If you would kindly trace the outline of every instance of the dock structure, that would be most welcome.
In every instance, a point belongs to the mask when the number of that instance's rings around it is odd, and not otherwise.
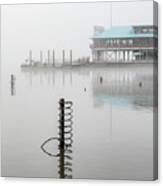
[[[157,45],[158,41],[157,32],[157,27],[148,25],[143,26],[139,25],[141,26],[114,26],[109,29],[104,29],[104,27],[98,26],[94,28],[94,34],[92,38],[91,37],[92,43],[90,46],[92,55],[92,62],[98,63],[103,62],[125,63],[130,62],[148,62],[153,61],[158,58],[157,57]]]
[[[28,58],[25,61],[25,63],[21,64],[21,67],[39,67],[37,68],[44,67],[62,67],[72,67],[74,65],[73,56],[73,52],[71,48],[68,52],[67,59],[66,56],[66,52],[64,48],[61,52],[60,58],[56,58],[56,52],[53,48],[52,50],[48,49],[45,53],[45,55],[43,55],[43,51],[41,49],[39,55],[39,59],[33,58],[33,51],[31,50],[29,50]]]

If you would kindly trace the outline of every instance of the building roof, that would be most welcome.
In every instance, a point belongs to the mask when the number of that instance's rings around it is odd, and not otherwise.
[[[152,37],[156,36],[152,33],[134,33],[134,29],[133,26],[114,26],[109,29],[105,30],[102,32],[98,32],[94,33],[93,37],[91,38],[93,39],[100,38],[98,39],[111,38],[143,38]]]

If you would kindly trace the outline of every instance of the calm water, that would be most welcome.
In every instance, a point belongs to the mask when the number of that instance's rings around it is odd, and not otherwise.
[[[9,71],[2,75],[2,103],[3,107],[2,134],[2,176],[43,177],[50,177],[59,178],[63,172],[70,178],[118,179],[135,179],[150,180],[153,176],[153,65],[128,65],[85,68],[61,69],[55,70],[53,69],[41,70],[20,69],[14,72]],[[58,136],[59,117],[58,102],[60,98],[64,98],[73,102],[73,109],[72,146],[68,156],[58,157],[50,156],[59,152],[57,139],[51,140],[44,145],[44,150],[50,154],[46,154],[40,147],[47,139]],[[11,83],[10,76],[13,72],[16,79]],[[62,164],[63,157],[68,164]]]

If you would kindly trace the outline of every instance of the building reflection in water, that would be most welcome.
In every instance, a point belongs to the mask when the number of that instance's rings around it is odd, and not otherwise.
[[[136,108],[152,108],[153,106],[153,75],[152,70],[146,72],[142,70],[138,71],[129,71],[132,69],[125,69],[120,70],[114,70],[109,72],[103,71],[105,72],[97,72],[93,74],[92,81],[92,86],[94,101],[94,105],[98,106],[106,104],[110,104],[120,106],[132,106]]]
[[[62,98],[59,102],[59,125],[58,129],[59,129],[58,137],[53,137],[49,138],[45,141],[43,143],[41,146],[41,148],[45,154],[46,153],[49,156],[58,158],[58,172],[59,178],[66,178],[71,179],[72,177],[72,147],[73,141],[72,124],[73,124],[72,117],[73,119],[72,111],[73,113],[72,107],[73,103],[70,101],[66,101]],[[51,153],[46,150],[46,145],[52,141],[57,141],[58,143],[58,152],[54,153],[56,154]]]

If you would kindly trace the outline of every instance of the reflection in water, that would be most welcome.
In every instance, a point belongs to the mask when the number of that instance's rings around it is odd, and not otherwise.
[[[152,108],[153,106],[153,76],[152,72],[135,71],[135,72],[129,70],[115,71],[113,71],[109,73],[103,72],[99,72],[93,75],[92,85],[94,100],[96,103],[105,104],[109,103],[110,104],[121,106],[131,106],[131,105],[137,108],[142,108],[140,107],[148,108]]]
[[[72,155],[71,157],[72,151],[72,142],[73,144],[72,136],[73,138],[72,127],[73,122],[72,119],[73,115],[72,114],[73,110],[72,109],[72,102],[70,101],[65,101],[64,99],[60,99],[59,104],[59,112],[60,110],[59,117],[59,137],[52,137],[48,139],[41,145],[41,150],[42,148],[43,152],[50,156],[54,157],[58,157],[58,163],[59,161],[58,168],[59,168],[58,173],[60,178],[72,178]],[[48,143],[54,140],[58,142],[59,142],[58,147],[58,152],[55,154],[48,152],[45,147],[47,143]]]
[[[64,86],[66,82],[70,82],[69,83],[72,87],[73,81],[73,79],[78,75],[84,77],[89,77],[90,75],[90,71],[84,71],[79,69],[79,68],[74,69],[68,68],[69,69],[64,68],[66,69],[21,69],[22,71],[29,80],[30,86],[32,87],[34,82],[33,81],[34,78],[38,77],[41,85],[46,84],[55,86],[55,85],[60,79],[60,83],[63,87]]]
[[[11,92],[11,96],[14,96],[16,94],[15,83],[16,79],[14,75],[12,74],[11,73],[10,80],[10,86]]]
[[[12,72],[16,77],[16,95],[12,98],[8,85],[11,73],[6,74],[5,83],[3,83],[3,103],[5,106],[3,113],[4,123],[2,127],[3,132],[2,153],[2,175],[13,176],[44,177],[50,177],[71,178],[73,173],[73,178],[81,178],[118,179],[116,178],[135,179],[152,178],[153,170],[153,114],[154,110],[153,105],[153,65],[112,65],[87,68],[85,67],[69,69],[33,69],[16,72]],[[64,110],[61,100],[60,105],[60,119],[58,124],[58,104],[56,104],[61,97],[66,100],[71,98],[75,115],[73,129],[73,138],[72,135],[72,103],[64,105]],[[57,133],[57,127],[59,130],[59,136]],[[22,132],[18,135],[18,129]]]
[[[47,70],[31,69],[22,69],[28,77],[29,76],[31,87],[33,82],[32,78],[40,76],[40,84],[46,83],[51,84],[55,86],[56,81],[59,82],[64,87],[67,81],[71,87],[74,79],[75,80],[77,75],[83,77],[81,78],[86,78],[90,80],[92,90],[92,94],[94,102],[94,106],[100,106],[105,104],[109,104],[123,106],[132,106],[138,109],[143,107],[146,108],[153,108],[153,75],[152,66],[145,67],[142,64],[141,68],[134,66],[127,66],[124,68],[118,67],[114,67],[110,66],[105,68],[92,68],[78,69],[80,68],[72,69],[51,69]],[[84,92],[88,91],[84,86]]]

